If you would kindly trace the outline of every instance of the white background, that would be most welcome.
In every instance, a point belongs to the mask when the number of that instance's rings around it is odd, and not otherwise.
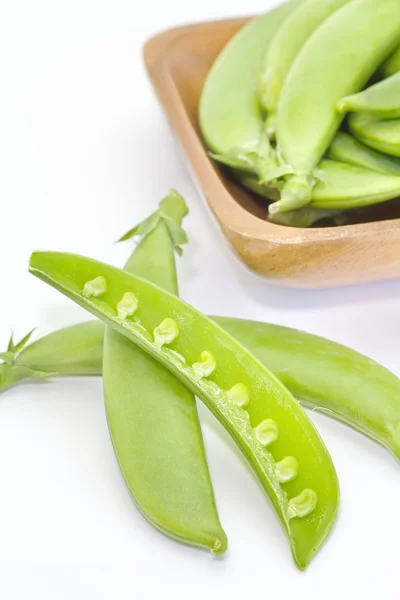
[[[81,252],[122,266],[130,248],[111,245],[115,239],[152,210],[171,185],[186,197],[191,213],[185,224],[192,241],[179,265],[182,296],[205,312],[250,317],[301,328],[338,340],[377,359],[399,375],[400,281],[322,291],[298,291],[273,287],[241,270],[209,216],[190,179],[145,74],[141,56],[141,45],[151,34],[175,24],[266,10],[266,0],[202,0],[198,2],[143,0],[2,0],[0,7],[0,341],[5,346],[11,326],[19,336],[37,324],[41,333],[87,318],[83,311],[27,273],[27,259],[35,247]],[[342,496],[340,517],[332,537],[304,575],[293,566],[286,538],[255,480],[233,450],[231,442],[205,408],[199,407],[222,522],[229,536],[230,548],[223,560],[173,542],[155,531],[140,515],[123,484],[109,440],[103,407],[101,380],[66,380],[40,386],[26,385],[2,395],[0,403],[0,598],[6,600],[97,600],[121,598],[292,598],[296,600],[351,598],[398,598],[400,503],[400,467],[387,452],[355,432],[317,414],[312,415],[334,459],[340,477]]]

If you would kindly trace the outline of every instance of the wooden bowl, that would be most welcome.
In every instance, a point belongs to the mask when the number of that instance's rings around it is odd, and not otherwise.
[[[203,143],[198,124],[198,103],[205,78],[215,58],[230,39],[249,19],[243,18],[186,26],[166,31],[150,39],[144,47],[144,59],[151,80],[167,115],[185,152],[192,172],[223,232],[237,254],[251,270],[277,283],[289,286],[318,288],[392,278],[400,276],[400,200],[391,201],[354,214],[350,225],[342,226],[329,226],[306,229],[279,226],[265,221],[267,211],[265,202],[245,190],[210,158]]]

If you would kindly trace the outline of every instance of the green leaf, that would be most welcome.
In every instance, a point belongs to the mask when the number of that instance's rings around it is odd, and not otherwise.
[[[11,335],[8,344],[7,351],[11,352],[15,352],[15,347],[13,339],[13,331],[11,331]]]
[[[120,238],[117,241],[117,243],[121,242],[126,241],[132,238],[136,235],[139,228],[139,224],[131,229]]]
[[[35,378],[49,378],[57,375],[57,373],[55,372],[49,372],[31,369],[29,367],[29,371],[30,377]]]
[[[166,224],[172,241],[173,242],[175,251],[180,255],[182,254],[182,250],[181,246],[188,243],[188,237],[186,233],[180,225],[174,221],[166,220]]]
[[[118,240],[118,242],[125,241],[133,238],[137,236],[144,237],[148,235],[157,225],[160,218],[160,214],[158,210],[139,224],[131,229]]]
[[[47,379],[52,376],[57,374],[57,373],[35,370],[25,366],[16,366],[12,367],[2,364],[0,367],[0,392],[26,379]]]
[[[18,352],[22,350],[28,343],[30,340],[32,335],[36,329],[37,328],[33,328],[30,332],[23,337],[15,346],[15,351]]]
[[[12,365],[14,361],[14,357],[15,357],[14,353],[10,351],[5,351],[7,352],[1,352],[0,355],[0,360],[4,361],[7,365],[12,366]]]
[[[168,229],[170,237],[173,242],[175,251],[181,256],[182,250],[180,246],[188,242],[188,238],[186,233],[181,226],[182,220],[188,213],[188,208],[182,196],[176,190],[172,189],[167,196],[160,201],[159,205],[159,209],[152,214],[142,222],[131,229],[120,238],[118,242],[124,241],[138,236],[143,238],[150,234],[158,224],[160,219],[164,219]]]

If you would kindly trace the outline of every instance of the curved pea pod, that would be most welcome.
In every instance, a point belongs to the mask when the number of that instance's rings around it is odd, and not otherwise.
[[[23,349],[16,357],[14,363],[14,367],[24,367],[37,371],[46,372],[55,375],[63,375],[72,376],[83,375],[88,376],[102,374],[102,351],[104,331],[104,327],[99,327],[97,321],[91,321],[63,328],[47,335],[35,341]]]
[[[348,210],[383,202],[398,197],[400,193],[400,176],[386,174],[355,166],[328,160],[323,160],[320,164],[321,178],[318,184],[314,187],[311,206],[315,208],[324,209]]]
[[[265,131],[264,121],[258,95],[259,64],[278,27],[292,10],[296,3],[289,2],[273,10],[251,22],[240,30],[225,47],[214,63],[206,79],[201,95],[199,107],[199,122],[201,131],[205,141],[215,159],[237,170],[257,173],[263,180],[272,170],[279,174],[277,158],[271,147]]]
[[[261,102],[267,112],[268,133],[274,135],[274,123],[280,96],[285,79],[296,57],[307,40],[323,21],[350,0],[307,0],[295,8],[280,26],[269,47],[261,67],[260,86],[260,96]]]
[[[293,174],[284,185],[281,200],[269,207],[270,213],[288,211],[310,203],[313,187],[318,179],[316,167],[329,146],[340,125],[343,117],[335,109],[340,99],[363,88],[380,63],[396,48],[400,41],[400,14],[398,0],[358,0],[347,4],[325,20],[304,45],[289,72],[282,90],[277,115],[277,141],[284,162],[292,168]]]
[[[92,321],[63,328],[31,342],[32,331],[12,349],[0,354],[0,360],[4,360],[0,365],[0,391],[5,390],[26,379],[47,378],[55,376],[81,376],[102,375],[102,360],[104,329],[98,322]]]
[[[373,171],[394,175],[400,175],[400,160],[382,153],[370,148],[359,141],[351,135],[343,132],[338,132],[328,150],[326,157],[333,160],[369,169]]]
[[[339,101],[337,105],[337,110],[342,114],[348,112],[370,112],[374,117],[381,118],[395,118],[400,116],[400,72],[375,84],[356,94],[344,98]]]
[[[379,73],[383,79],[391,76],[399,72],[400,72],[400,47],[395,50],[387,60],[380,66]]]
[[[103,331],[93,322],[88,322],[58,330],[30,344],[34,330],[30,331],[20,342],[14,343],[12,335],[10,339],[7,350],[0,354],[0,359],[4,362],[0,363],[0,392],[26,379],[38,379],[61,375],[69,376],[88,375],[99,375],[102,371],[102,341]]]
[[[338,482],[332,461],[316,430],[290,392],[254,357],[215,323],[184,302],[148,282],[113,267],[79,256],[53,252],[36,252],[31,255],[30,272],[66,295],[147,352],[168,369],[205,403],[235,440],[268,494],[288,535],[295,561],[300,568],[306,567],[328,535],[336,518],[339,498]],[[133,293],[139,301],[135,319],[119,320],[116,308],[121,297],[128,292]],[[86,284],[98,276],[105,277],[108,289],[101,298],[88,298],[82,293]],[[290,476],[287,476],[288,463],[292,465]]]
[[[400,156],[400,119],[390,119],[386,120],[377,118],[369,113],[355,113],[349,116],[349,125],[352,132],[358,139],[366,145],[379,151],[394,156]]]
[[[221,554],[227,549],[227,540],[219,519],[205,453],[195,398],[169,371],[111,327],[106,327],[104,334],[103,363],[103,382],[106,413],[111,438],[119,465],[130,492],[140,510],[153,525],[174,539]],[[188,210],[183,198],[173,189],[161,202],[157,211],[123,237],[124,240],[138,235],[142,238],[125,266],[125,270],[142,276],[175,294],[178,290],[174,251],[181,252],[181,244],[188,241],[181,224]],[[135,318],[138,308],[137,297],[130,291],[125,291],[116,306],[117,318],[122,323]],[[103,288],[102,298],[108,288],[107,283]]]

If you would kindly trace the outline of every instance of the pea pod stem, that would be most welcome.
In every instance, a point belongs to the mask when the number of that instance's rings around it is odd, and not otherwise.
[[[269,207],[272,214],[302,206],[312,199],[312,187],[318,179],[315,169],[337,132],[343,117],[334,110],[340,99],[359,90],[363,87],[379,65],[400,43],[400,14],[397,0],[380,0],[378,11],[376,0],[358,0],[346,4],[323,22],[302,48],[287,76],[280,98],[276,124],[277,143],[284,162],[292,168],[295,175],[294,185],[289,177],[282,190],[281,200]],[[337,38],[340,31],[340,45]]]
[[[329,340],[291,328],[254,321],[219,316],[211,318],[270,369],[305,407],[317,409],[367,435],[385,447],[400,460],[400,432],[396,424],[400,421],[400,409],[398,401],[400,394],[400,380],[388,370],[369,358],[347,347]],[[17,358],[16,366],[44,372],[48,370],[61,375],[101,375],[104,326],[101,321],[90,321],[53,332],[26,347]],[[75,349],[84,348],[78,363]],[[341,382],[340,386],[336,385],[337,380]]]
[[[335,520],[338,506],[338,483],[332,461],[316,430],[296,401],[282,384],[246,350],[212,321],[174,296],[139,278],[99,262],[69,254],[46,252],[36,252],[31,256],[30,271],[100,318],[107,324],[139,346],[167,368],[206,404],[227,430],[243,452],[270,498],[288,535],[296,564],[301,568],[305,568],[328,535]],[[127,320],[121,323],[117,318],[115,308],[122,294],[128,291],[134,293],[138,300],[137,321]],[[293,455],[300,465],[298,476],[293,480],[282,485],[276,471],[276,462]],[[178,332],[173,340],[161,348],[154,341],[152,332],[168,319],[174,320]],[[108,290],[102,298],[85,298],[82,293],[85,283],[100,274],[109,282]],[[267,420],[275,421],[280,437],[267,449],[253,430]],[[245,409],[229,401],[228,391],[239,382],[248,389],[250,401]],[[200,378],[192,365],[200,362],[206,369]]]

